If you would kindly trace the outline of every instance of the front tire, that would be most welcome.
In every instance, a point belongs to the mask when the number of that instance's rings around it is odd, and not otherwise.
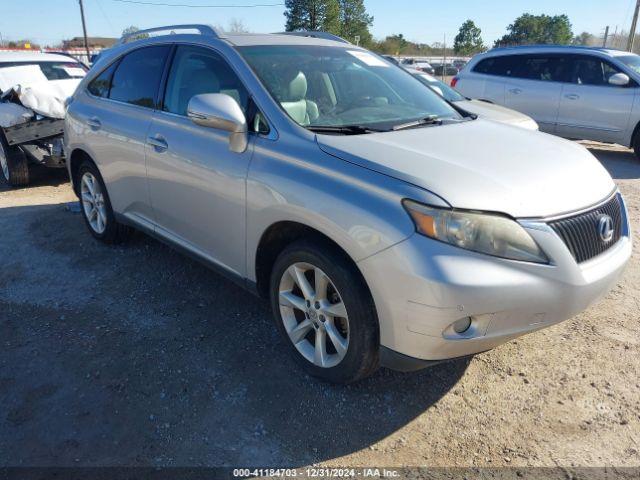
[[[15,187],[28,185],[30,180],[28,160],[24,152],[17,146],[10,146],[7,141],[3,132],[0,129],[0,172],[5,182],[10,185]]]
[[[330,245],[320,242],[300,241],[289,246],[279,256],[272,271],[270,286],[270,295],[273,312],[277,326],[294,358],[309,374],[331,382],[345,384],[367,377],[378,368],[379,334],[378,321],[372,298],[358,270],[348,258]]]
[[[104,182],[96,166],[91,162],[87,161],[81,165],[78,174],[78,191],[80,199],[81,210],[86,226],[94,237],[108,244],[116,244],[127,240],[131,234],[131,228],[117,222],[111,204]]]

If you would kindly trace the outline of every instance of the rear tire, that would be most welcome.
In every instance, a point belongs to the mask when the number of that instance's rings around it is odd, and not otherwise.
[[[28,185],[30,178],[28,161],[24,152],[17,146],[9,146],[5,136],[4,132],[0,131],[0,172],[2,177],[7,184],[16,187]]]
[[[86,225],[92,235],[99,240],[107,244],[117,244],[125,241],[132,235],[132,228],[117,222],[111,204],[105,185],[99,171],[93,162],[85,161],[80,167],[78,173],[78,185],[77,190],[79,194],[82,214]]]
[[[636,159],[640,160],[640,130],[635,134],[632,147],[633,148]]]
[[[360,273],[351,261],[341,252],[326,242],[303,240],[289,245],[279,256],[272,271],[270,283],[270,296],[272,308],[277,327],[284,339],[292,356],[303,369],[311,375],[335,383],[346,384],[369,376],[379,368],[379,328],[375,307],[369,291]]]

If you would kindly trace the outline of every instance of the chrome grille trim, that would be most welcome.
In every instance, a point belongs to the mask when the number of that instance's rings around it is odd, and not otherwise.
[[[582,263],[603,253],[616,243],[622,237],[624,227],[624,215],[622,203],[618,193],[606,202],[585,212],[576,214],[547,222],[557,235],[562,239],[577,263]],[[610,216],[613,221],[614,234],[612,239],[607,242],[601,240],[598,230],[598,221],[603,214]]]

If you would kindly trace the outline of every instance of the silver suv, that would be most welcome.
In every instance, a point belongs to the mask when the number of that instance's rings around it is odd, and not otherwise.
[[[194,256],[271,301],[276,324],[295,359],[311,374],[336,382],[350,382],[372,373],[380,365],[408,371],[447,359],[482,352],[521,335],[563,321],[584,309],[613,285],[630,256],[631,244],[625,204],[608,173],[584,147],[558,138],[478,118],[449,103],[407,73],[366,50],[319,33],[290,35],[226,35],[206,26],[195,25],[195,33],[178,33],[179,27],[164,27],[174,34],[121,43],[101,57],[69,102],[65,135],[69,172],[91,235],[108,243],[123,241],[134,226]]]
[[[451,82],[465,96],[486,100],[521,112],[533,118],[543,131],[567,138],[591,140],[619,144],[634,148],[636,155],[640,156],[640,56],[628,52],[599,48],[551,46],[525,46],[494,49],[484,54],[474,57],[463,70]]]

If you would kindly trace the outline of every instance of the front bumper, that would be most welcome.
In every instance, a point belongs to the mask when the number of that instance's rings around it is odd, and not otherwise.
[[[359,266],[370,287],[379,316],[381,345],[394,352],[428,363],[483,352],[522,335],[568,319],[582,311],[609,291],[619,277],[631,255],[631,236],[626,219],[622,238],[604,253],[582,264],[577,264],[562,240],[545,223],[521,222],[550,258],[552,264],[546,265],[501,259],[461,249],[416,234],[390,248],[359,262]],[[458,335],[451,324],[465,317],[471,317],[471,328]]]

